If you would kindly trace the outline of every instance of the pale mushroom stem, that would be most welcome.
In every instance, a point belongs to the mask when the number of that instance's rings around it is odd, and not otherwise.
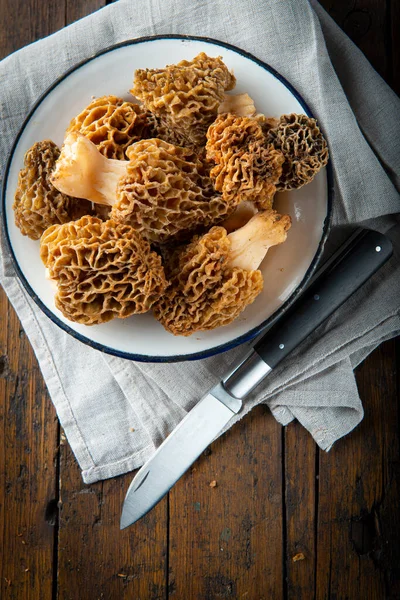
[[[73,132],[66,137],[51,177],[51,182],[58,191],[73,197],[83,198],[98,204],[113,205],[116,200],[116,193],[118,182],[126,173],[128,161],[109,159],[103,156],[95,145],[87,138],[79,133]]]
[[[249,271],[257,269],[263,260],[269,248],[285,241],[287,236],[287,232],[291,225],[291,218],[287,215],[279,215],[275,210],[268,210],[258,213],[249,220],[246,225],[228,235],[231,244],[228,259],[228,265],[231,267],[238,267]]]
[[[256,108],[253,99],[246,93],[242,94],[233,95],[225,94],[223,102],[219,105],[218,112],[219,114],[224,113],[233,113],[239,116],[251,117],[256,114]]]
[[[220,225],[225,228],[228,233],[230,233],[244,226],[258,211],[253,202],[244,200],[238,205],[233,213],[225,220]]]

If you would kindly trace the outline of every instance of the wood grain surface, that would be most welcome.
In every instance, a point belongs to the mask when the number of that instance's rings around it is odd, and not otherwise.
[[[266,408],[260,406],[211,446],[154,511],[128,530],[119,532],[119,514],[132,474],[88,486],[82,483],[79,469],[59,425],[31,347],[10,304],[0,289],[0,599],[21,600],[209,600],[220,599],[243,600],[400,600],[400,544],[399,363],[399,342],[389,341],[373,352],[357,370],[357,380],[366,415],[361,425],[326,454],[319,451],[309,434],[297,422],[281,429]],[[398,92],[400,88],[399,40],[400,8],[398,0],[323,0],[322,4],[371,61],[383,78]],[[110,3],[101,0],[0,0],[0,58]]]

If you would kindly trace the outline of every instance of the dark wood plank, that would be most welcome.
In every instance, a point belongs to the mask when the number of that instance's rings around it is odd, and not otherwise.
[[[2,562],[0,584],[0,599],[31,600],[40,598],[51,599],[53,580],[54,516],[56,492],[55,485],[55,459],[57,452],[57,420],[36,362],[25,334],[21,331],[19,322],[14,312],[8,309],[5,294],[0,289],[0,401],[2,405],[0,411],[0,484],[2,492],[0,503],[0,538],[2,542]]]
[[[46,36],[62,28],[65,24],[65,10],[64,1],[59,2],[55,1],[27,0],[0,0],[0,7],[1,22],[0,33],[0,59],[12,52],[28,44]]]
[[[383,442],[382,457],[382,484],[381,500],[375,508],[376,513],[378,538],[377,543],[377,565],[384,571],[386,587],[388,591],[388,600],[397,600],[400,596],[400,448],[400,408],[399,404],[400,392],[400,338],[389,342],[378,349],[379,363],[374,364],[374,370],[368,373],[368,363],[364,367],[369,376],[364,383],[366,392],[370,387],[370,381],[373,379],[381,399],[380,409],[382,410],[382,438]],[[389,379],[389,390],[386,390],[386,383]],[[385,368],[382,374],[381,366],[384,362]]]
[[[4,533],[5,523],[5,476],[5,458],[7,453],[7,449],[5,433],[5,408],[7,395],[6,384],[8,376],[8,359],[6,351],[8,330],[7,321],[7,300],[4,292],[0,287],[0,428],[2,441],[0,444],[0,492],[1,496],[0,503],[0,537],[3,541],[2,553],[6,550],[7,544]],[[1,560],[0,569],[0,587],[5,577],[3,574],[4,564]]]
[[[315,568],[315,504],[317,489],[316,457],[319,453],[316,445],[310,435],[298,422],[290,424],[284,431],[285,449],[285,461],[284,465],[285,479],[286,546],[285,551],[287,582],[287,598],[295,600],[306,598],[311,598],[314,590]]]
[[[167,500],[163,501],[147,516],[133,526],[121,532],[119,526],[122,503],[133,474],[86,486],[82,481],[79,469],[68,444],[62,439],[60,472],[61,476],[58,549],[58,591],[57,598],[61,600],[93,599],[144,600],[163,600],[166,596],[167,532]]]
[[[398,544],[400,537],[396,472],[399,464],[399,450],[398,446],[399,426],[398,418],[395,341],[390,341],[374,352],[357,371],[357,379],[361,395],[365,403],[365,416],[361,425],[344,440],[338,442],[329,453],[320,453],[317,552],[317,598],[357,598],[370,599],[397,598],[392,593],[394,583],[399,574],[400,558]]]
[[[92,13],[106,5],[106,0],[66,0],[66,8],[65,12],[66,24],[70,24],[77,20],[86,16]]]
[[[54,408],[47,394],[35,357],[17,318],[3,291],[0,289],[0,372],[0,418],[3,431],[0,443],[0,463],[2,498],[0,502],[0,533],[2,540],[2,567],[0,583],[0,598],[50,599],[52,595],[55,511],[57,501],[55,481],[58,426]],[[64,9],[55,3],[28,2],[20,0],[0,0],[1,27],[0,32],[0,58],[37,39],[46,36],[64,26]]]
[[[388,78],[391,69],[385,40],[388,28],[388,17],[387,4],[385,0],[353,0],[350,2],[347,0],[319,0],[322,6],[328,11],[331,16],[367,57],[373,66],[384,79]]]
[[[169,494],[170,513],[169,536],[169,598],[179,600],[212,600],[217,598],[248,599],[279,599],[283,597],[282,547],[282,476],[281,429],[265,407],[258,407],[244,421],[239,423],[213,444],[185,476],[177,484]]]

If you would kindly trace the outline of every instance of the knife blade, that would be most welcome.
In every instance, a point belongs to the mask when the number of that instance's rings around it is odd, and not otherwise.
[[[212,390],[193,408],[159,447],[155,453],[150,459],[140,470],[129,487],[123,507],[121,519],[121,530],[145,514],[159,501],[184,473],[187,469],[200,455],[204,449],[213,441],[221,430],[240,409],[242,405],[241,400],[233,398],[219,384]]]
[[[136,475],[127,491],[122,512],[120,527],[124,529],[146,514],[160,501],[227,424],[241,409],[243,400],[275,367],[373,275],[392,255],[392,246],[387,237],[375,231],[361,230],[328,265],[319,276],[255,345],[246,356],[235,365],[222,381],[203,397],[178,425]]]

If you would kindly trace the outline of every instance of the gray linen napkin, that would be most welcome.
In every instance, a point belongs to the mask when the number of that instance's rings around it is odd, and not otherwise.
[[[353,429],[364,416],[352,370],[379,344],[399,332],[400,262],[400,239],[398,177],[400,172],[399,127],[400,102],[360,53],[314,0],[271,1],[247,0],[216,1],[156,0],[146,3],[135,0],[121,0],[71,26],[10,56],[0,64],[0,163],[3,170],[7,154],[21,122],[38,96],[69,67],[107,46],[128,39],[146,35],[176,33],[208,36],[235,44],[269,63],[293,83],[311,107],[328,137],[335,178],[334,223],[336,227],[361,224],[387,232],[395,247],[395,255],[367,284],[321,327],[253,393],[246,402],[240,418],[260,402],[267,403],[278,422],[285,424],[296,418],[308,429],[320,447],[326,450],[339,438]],[[102,354],[81,344],[56,327],[27,296],[15,275],[4,248],[0,273],[2,284],[16,310],[34,349],[63,428],[82,469],[84,482],[89,483],[126,472],[140,466],[195,403],[248,348],[242,346],[221,355],[201,361],[176,364],[153,364],[135,363]]]

